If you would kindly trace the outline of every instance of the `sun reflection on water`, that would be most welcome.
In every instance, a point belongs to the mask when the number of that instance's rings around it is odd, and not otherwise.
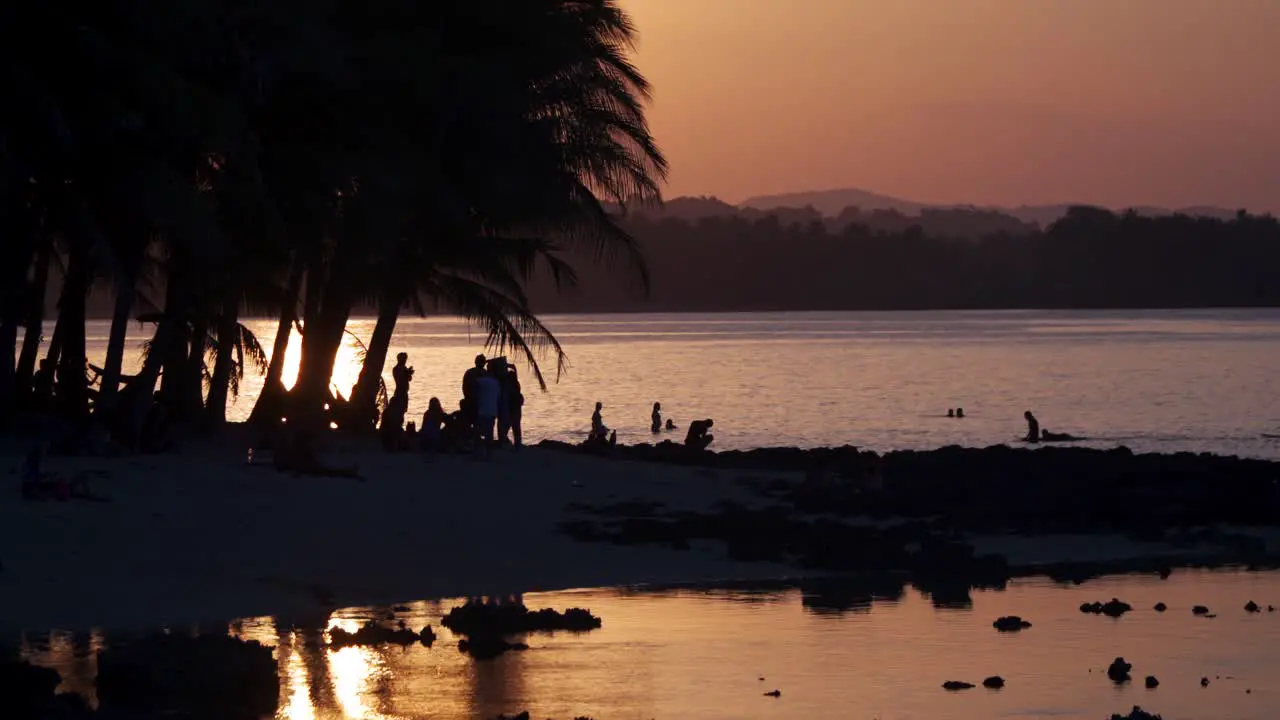
[[[326,654],[333,691],[338,704],[347,718],[373,719],[386,717],[366,704],[366,698],[370,695],[374,685],[386,671],[385,664],[377,651],[366,647],[351,646],[336,650],[327,650]]]
[[[297,649],[304,643],[301,634],[295,631],[291,634],[287,649],[283,644],[279,652],[286,656],[279,659],[285,668],[283,693],[286,699],[278,716],[286,720],[314,720],[316,713],[311,697],[311,679],[304,657]]]

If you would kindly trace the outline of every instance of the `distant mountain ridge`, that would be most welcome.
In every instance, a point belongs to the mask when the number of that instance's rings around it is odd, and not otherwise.
[[[1069,208],[1088,203],[1066,203],[1017,207],[983,206],[964,204],[927,203],[880,194],[856,188],[842,188],[807,192],[796,192],[752,197],[738,204],[738,208],[767,211],[783,208],[799,208],[812,207],[825,217],[837,217],[848,207],[856,207],[863,211],[888,210],[911,216],[918,216],[926,211],[947,210],[968,210],[998,213],[1010,216],[1027,223],[1034,223],[1043,228],[1064,216]],[[1237,211],[1211,206],[1197,206],[1173,209],[1150,206],[1134,206],[1130,208],[1109,208],[1113,210],[1133,210],[1141,215],[1154,216],[1181,214],[1226,219],[1234,217]]]

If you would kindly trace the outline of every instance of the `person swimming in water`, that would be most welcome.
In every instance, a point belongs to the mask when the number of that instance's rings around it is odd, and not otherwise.
[[[672,419],[668,418],[665,423],[665,431],[673,431],[677,429],[677,427]]]
[[[603,402],[597,402],[591,417],[591,428],[588,439],[598,441],[606,439],[609,434],[609,429],[605,425],[602,418]]]

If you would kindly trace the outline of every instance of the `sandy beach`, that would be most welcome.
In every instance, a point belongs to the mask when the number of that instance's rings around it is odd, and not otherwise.
[[[92,472],[93,491],[110,497],[110,502],[22,502],[17,495],[18,449],[9,446],[0,462],[11,481],[0,499],[0,623],[14,629],[72,628],[142,629],[273,613],[311,613],[354,604],[403,602],[423,598],[614,585],[776,577],[795,572],[778,565],[731,562],[712,543],[689,551],[576,543],[555,528],[569,502],[601,503],[636,498],[660,499],[674,508],[699,509],[724,498],[748,499],[730,474],[575,457],[531,448],[497,454],[488,462],[453,456],[428,459],[416,454],[393,455],[357,447],[330,448],[326,458],[336,464],[358,463],[366,481],[285,475],[264,464],[247,465],[245,446],[230,440],[188,445],[178,453],[120,458],[48,458],[45,470],[56,473]]]
[[[492,460],[383,453],[370,446],[336,438],[327,449],[328,462],[359,465],[365,481],[279,474],[260,453],[257,464],[247,465],[245,447],[233,433],[225,440],[189,444],[173,454],[119,458],[49,458],[46,471],[69,474],[91,471],[94,492],[110,497],[110,502],[23,502],[18,499],[16,471],[22,459],[15,445],[4,450],[12,489],[0,495],[0,622],[12,629],[69,628],[146,629],[269,614],[313,614],[357,604],[389,604],[427,598],[622,585],[773,579],[797,575],[794,567],[765,562],[733,562],[720,543],[695,541],[689,551],[660,546],[576,542],[556,530],[570,503],[598,505],[631,500],[661,501],[670,510],[706,510],[724,499],[761,505],[750,485],[793,475],[609,460],[535,448],[496,453]],[[970,538],[981,552],[1003,554],[1016,565],[1056,562],[1089,562],[1187,551],[1162,544],[1097,534]]]

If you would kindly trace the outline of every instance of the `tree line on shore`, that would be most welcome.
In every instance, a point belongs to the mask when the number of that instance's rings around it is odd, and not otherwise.
[[[1173,215],[1153,217],[1080,205],[1044,230],[959,237],[927,233],[917,226],[902,230],[875,230],[857,223],[835,228],[819,222],[788,222],[782,213],[754,219],[734,216],[655,220],[646,213],[631,213],[621,223],[637,240],[649,265],[652,292],[646,298],[619,286],[606,268],[583,272],[577,292],[558,296],[539,283],[531,294],[537,309],[546,312],[899,310],[922,309],[1280,307],[1280,225],[1274,216],[1243,213],[1229,219]]]
[[[253,417],[311,424],[370,425],[396,319],[403,310],[453,312],[481,326],[495,348],[524,355],[542,382],[539,360],[563,364],[564,352],[530,307],[527,286],[539,274],[559,288],[574,285],[576,259],[617,261],[642,288],[647,278],[638,248],[609,207],[655,201],[667,165],[645,122],[649,85],[630,61],[636,31],[616,0],[284,0],[272,3],[208,0],[148,4],[51,0],[45,3],[10,3],[0,10],[0,80],[7,99],[0,113],[0,250],[0,411],[8,421],[25,415],[54,416],[78,428],[107,427],[121,442],[135,443],[148,414],[160,404],[171,422],[214,429],[226,423],[226,404],[244,373],[255,368],[268,376]],[[334,398],[329,383],[348,320],[356,307],[375,307],[378,319],[351,399]],[[111,328],[105,364],[88,372],[85,344],[86,298],[91,291],[111,295]],[[135,375],[122,375],[126,332],[133,321],[150,326],[144,361]],[[282,381],[284,351],[293,332],[302,335],[297,383],[287,392]],[[270,352],[239,321],[249,314],[278,319]],[[56,311],[46,318],[45,295],[57,292]]]

